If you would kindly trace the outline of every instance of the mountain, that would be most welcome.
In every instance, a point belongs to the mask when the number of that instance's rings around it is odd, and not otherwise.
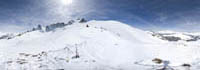
[[[64,70],[154,70],[160,68],[163,64],[155,64],[152,60],[156,58],[162,59],[164,61],[169,61],[172,68],[176,69],[183,70],[182,64],[191,64],[193,69],[198,70],[198,60],[200,53],[198,45],[199,41],[191,42],[169,42],[158,38],[147,32],[130,26],[120,22],[114,21],[87,21],[81,22],[76,20],[74,21],[70,21],[67,23],[57,23],[49,25],[44,27],[40,26],[22,33],[15,34],[9,39],[5,38],[0,40],[0,68],[3,70]]]
[[[195,33],[181,32],[167,31],[162,31],[158,32],[147,32],[153,36],[158,38],[164,40],[172,42],[183,41],[192,42],[200,40],[200,34],[199,33]]]

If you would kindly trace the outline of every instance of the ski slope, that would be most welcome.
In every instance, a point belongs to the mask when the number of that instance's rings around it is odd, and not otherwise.
[[[0,40],[0,68],[4,70],[49,70],[47,69],[54,70],[63,70],[61,69],[68,70],[154,70],[158,65],[152,62],[152,59],[157,58],[170,61],[172,67],[182,70],[180,65],[185,63],[192,64],[196,67],[192,67],[192,70],[198,70],[198,60],[200,57],[200,49],[198,43],[200,42],[190,42],[192,43],[184,42],[168,42],[154,37],[144,31],[130,26],[120,22],[114,21],[97,21],[93,20],[85,23],[81,23],[75,22],[74,24],[66,26],[62,28],[58,28],[55,30],[48,32],[43,31],[39,31],[39,30],[27,33],[9,40],[5,39]],[[79,58],[74,56],[79,55]]]

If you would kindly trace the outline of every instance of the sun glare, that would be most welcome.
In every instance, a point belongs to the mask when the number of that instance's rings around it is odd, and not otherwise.
[[[61,3],[64,5],[68,5],[72,4],[73,0],[61,0]]]

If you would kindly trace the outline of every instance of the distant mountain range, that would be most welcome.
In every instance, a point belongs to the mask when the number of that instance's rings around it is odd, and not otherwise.
[[[176,42],[179,41],[185,41],[189,42],[196,41],[200,40],[200,33],[193,33],[181,32],[177,32],[169,31],[171,32],[167,31],[162,31],[158,32],[147,32],[153,36],[163,40]]]

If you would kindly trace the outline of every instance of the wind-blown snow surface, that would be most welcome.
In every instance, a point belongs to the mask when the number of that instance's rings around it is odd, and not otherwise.
[[[200,48],[198,44],[200,42],[193,42],[189,43],[185,42],[169,42],[161,40],[152,36],[144,31],[134,28],[122,23],[114,21],[90,21],[86,23],[75,23],[72,25],[66,26],[63,28],[59,28],[55,30],[50,32],[46,32],[36,31],[30,32],[18,37],[13,38],[8,40],[4,39],[0,40],[0,68],[3,70],[48,70],[46,69],[55,70],[63,70],[61,69],[70,70],[122,70],[120,69],[129,70],[153,70],[157,65],[150,61],[153,59],[158,58],[171,61],[171,67],[178,67],[182,64],[186,63],[194,65],[193,70],[198,69],[198,61],[200,53]],[[77,54],[81,57],[74,58]],[[87,24],[90,27],[86,27]]]

